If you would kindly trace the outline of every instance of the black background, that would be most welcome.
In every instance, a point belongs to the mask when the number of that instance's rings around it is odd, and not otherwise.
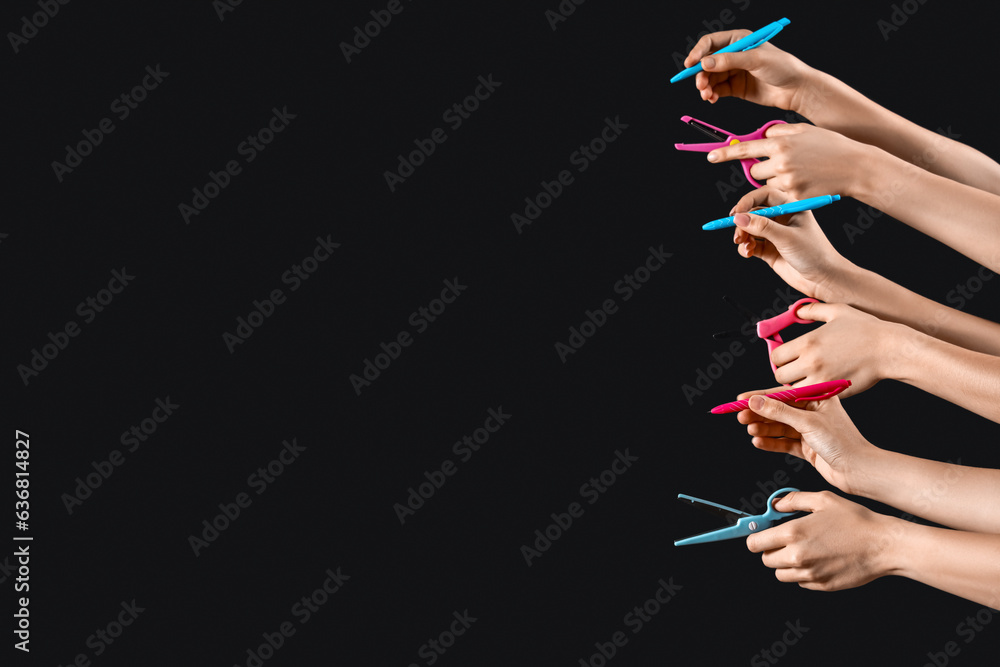
[[[678,549],[671,541],[711,527],[713,520],[675,501],[678,492],[737,506],[782,470],[804,491],[829,488],[814,471],[753,448],[736,419],[705,414],[740,391],[774,386],[758,341],[692,403],[681,392],[726,349],[709,334],[743,323],[720,299],[727,293],[757,313],[769,308],[784,285],[762,262],[740,259],[727,232],[701,233],[700,223],[726,214],[739,195],[719,193],[732,171],[671,146],[703,139],[677,120],[685,114],[743,133],[786,113],[733,100],[704,104],[690,81],[669,85],[674,52],[720,17],[752,30],[785,15],[793,21],[774,43],[925,127],[946,129],[990,155],[998,155],[989,42],[975,36],[995,19],[975,3],[926,2],[886,40],[876,23],[894,13],[890,3],[705,2],[683,7],[592,0],[552,30],[543,13],[558,6],[413,1],[348,64],[338,47],[386,3],[281,4],[247,0],[220,19],[212,4],[70,3],[4,62],[8,188],[0,249],[4,307],[5,424],[31,435],[31,657],[7,647],[17,664],[69,664],[82,652],[97,665],[244,665],[247,654],[338,566],[351,579],[265,665],[428,664],[417,652],[464,610],[477,619],[437,665],[576,665],[620,629],[630,637],[609,664],[747,664],[797,620],[810,630],[781,658],[781,664],[922,664],[952,640],[962,649],[950,664],[981,665],[995,662],[1000,624],[992,623],[967,644],[955,628],[980,606],[908,580],[892,578],[831,595],[779,583],[740,540]],[[994,424],[898,382],[885,382],[845,404],[863,434],[882,447],[970,465],[998,466]],[[975,263],[885,217],[851,242],[843,226],[858,219],[858,203],[848,199],[817,215],[832,242],[848,257],[938,301],[976,273]],[[569,156],[616,116],[629,127],[535,222],[518,234],[509,217],[569,164]],[[625,449],[639,460],[529,568],[519,550]],[[157,63],[169,76],[74,171],[58,181],[51,166]],[[468,289],[358,397],[348,380],[389,341],[456,276]],[[70,515],[62,498],[167,396],[181,407]],[[232,355],[221,337],[276,287],[288,298]],[[620,308],[564,365],[553,347],[608,297]],[[447,458],[459,469],[403,526],[392,508]],[[449,138],[392,193],[382,174],[439,126]],[[232,158],[244,170],[187,225],[177,208]],[[196,558],[187,539],[245,490],[254,502]],[[16,369],[71,319],[82,331],[25,387]],[[266,125],[276,106],[297,116],[251,164],[236,154],[239,142]],[[450,447],[500,406],[513,417],[466,463]],[[99,657],[86,641],[132,598],[146,611]],[[293,293],[280,276],[326,236],[342,246]],[[612,288],[661,244],[673,257],[626,303]],[[637,635],[623,625],[624,615],[654,595],[662,578],[683,588]],[[75,310],[123,266],[136,279],[87,325]],[[442,121],[442,112],[472,93],[481,74],[502,84],[456,131]],[[293,438],[307,449],[258,497],[246,482]],[[988,281],[965,310],[996,319],[999,285]],[[5,4],[0,21],[5,34],[39,7],[22,0]]]

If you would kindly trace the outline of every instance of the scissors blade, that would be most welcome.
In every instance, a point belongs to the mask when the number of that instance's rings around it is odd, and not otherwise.
[[[740,537],[744,537],[751,532],[743,523],[737,525],[715,530],[705,532],[686,538],[674,541],[675,546],[681,546],[726,540]]]
[[[686,121],[692,127],[713,139],[720,142],[725,140],[729,135],[723,133],[714,128],[695,119],[692,118]]]
[[[723,300],[742,315],[747,321],[754,324],[761,318],[746,307],[740,304],[731,297],[727,295],[723,296]]]
[[[735,301],[734,299],[728,296],[722,296],[723,300],[742,315],[749,323],[754,324],[760,319],[757,315],[744,306]],[[719,339],[723,339],[732,338],[744,335],[740,328],[739,328],[714,333],[712,338]],[[752,340],[759,340],[756,337]]]
[[[730,526],[736,525],[739,520],[750,515],[741,511],[714,503],[682,494],[678,494],[678,499],[685,503],[689,504],[713,515],[722,517],[726,522]]]

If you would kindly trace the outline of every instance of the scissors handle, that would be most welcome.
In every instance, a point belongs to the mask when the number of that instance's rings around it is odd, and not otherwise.
[[[785,487],[772,493],[768,499],[767,504],[767,509],[759,518],[760,523],[763,524],[763,528],[769,527],[783,518],[798,514],[799,512],[795,511],[791,512],[780,512],[773,508],[773,504],[777,499],[789,493],[800,491],[796,488],[790,487]]]
[[[776,124],[787,124],[782,120],[774,120],[767,123],[757,130],[750,134],[732,137],[729,141],[727,145],[749,141],[759,140],[765,138],[767,129]],[[745,175],[749,183],[756,188],[762,187],[762,184],[756,181],[751,174],[751,167],[762,160],[755,158],[746,158],[740,160]]]
[[[778,332],[794,323],[807,324],[813,321],[797,317],[797,309],[808,303],[820,303],[816,298],[803,298],[792,304],[787,311],[767,320],[762,320],[757,323],[757,336],[765,340],[767,346],[769,362],[773,372],[777,370],[776,365],[769,359],[774,350],[784,342]]]

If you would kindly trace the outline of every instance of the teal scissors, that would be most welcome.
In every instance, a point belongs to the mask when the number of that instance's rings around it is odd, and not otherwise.
[[[778,498],[799,489],[787,487],[775,491],[767,500],[767,509],[763,514],[753,515],[721,505],[682,494],[678,494],[678,499],[711,513],[723,517],[729,525],[727,527],[699,534],[673,542],[677,546],[682,546],[744,537],[771,527],[791,517],[801,514],[801,512],[782,513],[774,509],[773,504]]]

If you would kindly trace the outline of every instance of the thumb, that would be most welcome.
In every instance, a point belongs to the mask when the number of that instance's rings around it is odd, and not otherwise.
[[[809,411],[799,408],[792,407],[777,400],[758,395],[750,397],[748,404],[750,409],[757,414],[768,419],[785,424],[800,433],[807,433],[810,429],[813,417]]]
[[[701,62],[703,69],[707,71],[720,72],[732,70],[742,70],[753,71],[759,69],[766,64],[766,53],[762,58],[762,52],[758,48],[747,51],[728,53],[717,53],[704,57]]]
[[[787,228],[783,225],[765,217],[746,213],[740,213],[735,215],[734,220],[735,225],[754,236],[766,239],[777,245],[786,239],[788,234]]]
[[[813,512],[820,508],[822,494],[817,492],[810,492],[797,491],[791,492],[773,502],[774,509],[780,512],[785,512],[802,511]]]
[[[814,321],[829,322],[836,317],[839,304],[832,304],[815,302],[804,304],[795,310],[797,316],[807,320]]]

